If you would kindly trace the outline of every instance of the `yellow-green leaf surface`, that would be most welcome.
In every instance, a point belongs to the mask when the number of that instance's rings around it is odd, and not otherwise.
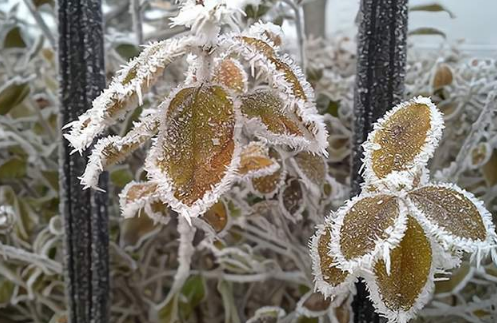
[[[343,220],[343,224],[340,229],[340,245],[341,251],[346,260],[351,260],[369,254],[374,251],[378,240],[383,240],[388,239],[391,234],[387,232],[387,228],[393,227],[399,215],[399,203],[395,196],[381,194],[376,196],[362,198],[356,201],[349,209],[341,212],[345,212]]]
[[[474,203],[465,194],[447,186],[430,185],[413,191],[409,193],[409,198],[418,210],[422,212],[427,219],[432,223],[443,229],[455,237],[459,238],[463,238],[475,241],[485,241],[487,236],[487,231],[480,212]]]
[[[430,274],[432,263],[432,254],[431,245],[422,228],[413,218],[409,217],[406,232],[399,246],[392,250],[390,256],[391,262],[389,275],[384,260],[379,260],[374,267],[374,271],[380,299],[390,312],[408,311],[415,305],[418,297],[426,286],[428,279],[431,279]],[[424,302],[429,301],[426,298]]]
[[[267,129],[271,133],[278,135],[303,136],[304,130],[299,123],[299,121],[296,116],[284,110],[284,105],[280,98],[277,95],[270,91],[259,91],[245,95],[241,97],[242,103],[241,109],[243,114],[250,119],[254,118],[259,120]]]
[[[291,66],[285,62],[281,60],[272,46],[266,42],[260,39],[249,37],[241,37],[241,40],[264,56],[273,64],[278,72],[282,73],[285,81],[290,84],[290,88],[292,93],[295,97],[303,100],[307,100],[307,97],[302,85],[299,80],[299,79]]]
[[[287,185],[281,190],[280,195],[280,200],[285,215],[287,215],[290,219],[294,220],[298,220],[300,218],[300,214],[305,206],[304,201],[304,194],[301,183],[296,179],[292,179],[289,181],[287,181]]]
[[[214,72],[213,81],[217,82],[238,93],[243,93],[246,88],[246,76],[245,72],[240,64],[232,59],[227,58],[221,61],[216,67]]]
[[[239,175],[249,175],[254,174],[253,178],[254,177],[258,177],[257,174],[263,172],[267,175],[266,171],[273,169],[277,170],[279,166],[276,161],[269,156],[267,147],[260,143],[256,142],[253,142],[243,148],[240,155],[240,163],[238,171]]]
[[[228,168],[232,163],[235,145],[234,133],[235,125],[235,117],[233,103],[223,87],[203,85],[199,87],[191,87],[180,90],[171,100],[164,121],[165,131],[160,134],[158,145],[158,157],[154,162],[156,166],[162,175],[158,180],[168,180],[172,184],[174,197],[186,206],[190,206],[204,197],[205,194],[220,184],[227,174]]]
[[[379,148],[372,151],[371,157],[372,169],[378,178],[383,178],[395,171],[403,171],[409,168],[417,156],[421,154],[431,128],[431,112],[430,107],[426,104],[411,102],[391,115],[382,123],[382,127],[375,131],[372,141],[373,145],[378,145]]]
[[[14,157],[7,160],[0,165],[0,179],[16,179],[24,177],[26,175],[27,167],[27,162],[25,159],[21,159],[17,157]]]
[[[0,89],[0,115],[4,115],[6,114],[18,105],[28,96],[30,92],[30,88],[28,82],[14,80],[5,86]]]
[[[228,222],[228,211],[225,205],[222,201],[219,201],[211,207],[207,212],[203,214],[202,219],[210,225],[214,230],[217,233],[221,232],[226,226]]]
[[[303,178],[311,183],[316,185],[320,187],[324,184],[327,174],[327,168],[325,159],[321,156],[307,152],[301,152],[296,155],[293,158],[300,174]]]
[[[347,273],[338,268],[333,264],[337,262],[329,253],[329,246],[331,238],[330,228],[326,227],[322,235],[318,239],[318,246],[317,250],[320,264],[320,269],[323,280],[327,283],[334,287],[344,282],[348,275]]]
[[[3,41],[3,47],[6,48],[26,48],[27,46],[19,26],[15,26],[12,28],[7,32]]]

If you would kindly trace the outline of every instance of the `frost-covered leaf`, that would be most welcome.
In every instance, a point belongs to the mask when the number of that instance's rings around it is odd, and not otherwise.
[[[488,186],[493,186],[497,184],[497,149],[494,149],[490,158],[486,164],[482,166],[482,172],[486,181]]]
[[[268,155],[272,158],[277,161],[280,166],[273,174],[254,178],[252,178],[250,182],[251,184],[252,190],[255,194],[269,198],[273,197],[279,190],[283,186],[286,175],[286,171],[281,165],[281,158],[279,154],[274,150],[270,150]]]
[[[433,281],[434,269],[431,243],[419,223],[413,217],[408,217],[406,232],[399,246],[392,250],[390,256],[390,265],[386,264],[383,260],[379,260],[374,267],[374,275],[366,279],[374,305],[378,311],[384,315],[392,322],[407,322],[420,309],[429,301],[434,286]]]
[[[123,217],[128,218],[140,215],[142,210],[147,215],[155,221],[166,224],[170,221],[169,208],[162,200],[159,191],[159,185],[155,182],[147,182],[141,183],[133,181],[126,185],[120,194],[120,205]]]
[[[3,41],[3,48],[7,49],[10,48],[25,48],[28,46],[27,45],[24,39],[23,34],[20,27],[18,26],[13,26],[5,35]]]
[[[228,223],[228,209],[223,201],[220,200],[212,206],[211,206],[209,210],[203,214],[201,218],[213,228],[216,233],[220,233],[225,229]]]
[[[212,77],[213,82],[219,83],[239,94],[246,92],[247,88],[247,76],[244,70],[242,65],[237,61],[230,58],[226,58],[219,62],[215,68],[213,78]]]
[[[135,123],[133,128],[123,137],[115,136],[110,136],[99,140],[96,144],[89,159],[89,161],[81,180],[81,184],[86,188],[90,187],[95,188],[97,187],[99,175],[110,166],[121,162],[122,161],[158,133],[160,122],[158,114],[153,114],[148,116],[138,123]]]
[[[284,216],[291,221],[294,222],[301,220],[302,216],[302,213],[305,208],[304,192],[301,184],[299,180],[295,179],[289,179],[286,184],[280,191],[279,196],[279,202]]]
[[[474,266],[467,262],[463,262],[460,267],[454,270],[448,278],[449,279],[435,282],[435,293],[438,297],[442,297],[457,294],[465,287],[476,271]]]
[[[437,69],[434,76],[433,83],[433,88],[436,90],[444,87],[450,85],[453,81],[453,74],[452,70],[449,65],[445,64],[441,64]]]
[[[413,191],[408,194],[412,208],[416,217],[425,227],[429,232],[442,241],[445,248],[449,248],[454,246],[468,252],[482,251],[486,254],[495,242],[495,230],[492,220],[491,214],[485,209],[484,205],[471,194],[454,185],[448,184],[431,184]]]
[[[199,275],[195,275],[188,278],[188,279],[183,286],[181,292],[182,297],[181,297],[179,305],[179,309],[183,317],[187,319],[193,312],[197,306],[199,306],[204,299],[207,293],[206,288],[206,283],[203,277]]]
[[[448,13],[451,18],[455,18],[454,14],[447,8],[444,6],[440,4],[436,3],[435,3],[430,4],[416,5],[410,7],[409,10],[412,11],[416,11],[435,12],[444,12]]]
[[[142,212],[139,215],[134,217],[123,219],[120,224],[120,245],[126,247],[139,248],[143,242],[152,236],[161,229],[156,224],[153,219]]]
[[[253,317],[246,321],[246,323],[277,323],[285,316],[285,312],[282,308],[278,307],[272,307],[267,306],[269,307],[264,307],[257,309]]]
[[[349,289],[349,285],[353,282],[353,277],[349,274],[336,267],[336,260],[330,252],[329,246],[331,242],[331,227],[328,219],[324,225],[319,225],[315,234],[310,241],[310,249],[312,260],[312,265],[316,290],[322,293],[326,298],[331,297],[333,298],[347,293]]]
[[[140,54],[140,55],[131,61],[121,70],[116,75],[107,89],[98,97],[93,102],[92,108],[83,114],[76,120],[64,126],[72,128],[64,136],[78,152],[85,149],[92,143],[93,139],[108,127],[114,124],[125,116],[127,112],[133,109],[138,105],[142,105],[143,101],[143,93],[147,91],[156,81],[162,74],[165,68],[177,57],[183,55],[185,51],[191,43],[191,38],[175,38],[151,44],[146,47]]]
[[[447,37],[445,33],[442,31],[436,28],[428,27],[421,27],[410,31],[408,33],[409,36],[418,35],[440,36],[445,39]]]
[[[260,142],[250,142],[247,146],[243,147],[240,156],[240,163],[238,171],[238,174],[247,179],[250,178],[259,177],[272,174],[277,171],[281,167],[278,163],[274,158],[270,157],[267,146]]]
[[[304,149],[323,154],[326,154],[327,140],[326,142],[327,133],[324,123],[315,106],[312,89],[300,70],[296,65],[289,57],[280,55],[276,48],[265,35],[259,36],[249,35],[231,35],[221,38],[220,43],[221,47],[227,48],[228,53],[234,53],[239,54],[254,67],[260,68],[268,79],[270,85],[276,89],[284,109],[296,115],[302,126],[306,128],[312,139],[310,145],[304,141],[300,142],[295,141],[294,144],[299,148]],[[264,30],[264,25],[260,25],[260,30]]]
[[[367,141],[364,145],[365,165],[365,174],[366,184],[374,184],[379,181],[386,184],[392,189],[398,186],[412,187],[412,180],[432,156],[441,136],[443,125],[443,120],[441,114],[428,98],[419,97],[410,101],[402,103],[386,113],[385,117],[379,120],[374,126],[374,130],[369,136]]]
[[[29,95],[30,91],[29,82],[25,81],[18,78],[14,78],[3,85],[0,90],[0,115],[4,115],[6,114],[18,105]]]
[[[319,317],[324,315],[329,309],[332,302],[331,298],[326,298],[322,293],[310,291],[303,296],[299,301],[297,305],[297,311],[298,313],[307,317]]]
[[[335,224],[333,226],[333,232],[334,238],[331,244],[331,253],[335,254],[339,263],[341,268],[345,270],[352,270],[358,267],[370,268],[376,256],[388,257],[388,252],[399,243],[405,229],[405,222],[404,207],[397,197],[385,194],[359,196],[351,200],[343,207],[336,212]]]
[[[470,152],[468,158],[470,168],[475,169],[480,168],[481,166],[486,164],[490,159],[492,155],[493,149],[488,143],[484,142],[482,142],[475,146]]]
[[[317,155],[307,152],[300,152],[294,156],[291,160],[293,164],[295,169],[299,175],[304,181],[305,185],[316,192],[320,192],[321,188],[326,181],[327,173],[327,164],[325,159],[321,156]]]
[[[0,180],[13,179],[18,179],[26,176],[27,166],[27,162],[25,159],[21,159],[17,157],[13,157],[3,162],[0,166]]]
[[[285,108],[281,99],[275,92],[264,90],[260,90],[255,92],[241,96],[242,103],[241,108],[243,115],[248,121],[247,126],[249,130],[262,139],[268,140],[274,144],[283,144],[288,145],[294,148],[300,148],[311,151],[315,151],[314,140],[314,136],[305,126],[301,119],[294,113]]]
[[[201,86],[184,88],[173,94],[169,103],[165,109],[158,138],[147,161],[147,170],[150,176],[161,185],[161,191],[167,199],[170,207],[185,217],[195,217],[207,211],[229,187],[238,166],[239,153],[237,133],[238,129],[235,125],[237,121],[235,106],[228,94],[221,86],[213,85],[199,85]]]

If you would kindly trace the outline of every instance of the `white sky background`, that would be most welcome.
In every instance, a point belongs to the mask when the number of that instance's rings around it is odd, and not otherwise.
[[[464,43],[460,45],[460,50],[481,54],[487,56],[497,56],[497,0],[409,0],[410,5],[438,3],[449,9],[455,16],[454,20],[445,12],[432,13],[428,12],[411,12],[409,18],[409,29],[415,29],[421,27],[434,27],[444,32],[447,36],[447,42],[452,43],[464,39]],[[359,0],[328,0],[326,29],[327,35],[342,34],[353,36],[357,31],[354,21],[359,7]],[[444,40],[439,36],[413,36],[414,46],[420,48],[438,48]]]
[[[456,16],[453,20],[446,12],[435,13],[425,12],[411,12],[409,18],[409,29],[415,29],[421,27],[434,27],[444,32],[447,36],[447,42],[453,44],[457,41],[464,40],[459,49],[479,55],[497,57],[497,0],[409,0],[410,5],[439,3],[446,7]],[[326,28],[328,37],[344,34],[354,38],[357,31],[355,20],[360,0],[328,0]],[[439,36],[413,36],[413,42],[416,48],[430,48],[437,49],[445,41]],[[25,20],[35,23],[22,0],[0,0],[0,7],[10,7],[15,3],[20,2],[20,11]],[[52,26],[56,23],[45,15],[48,26]],[[294,28],[289,27],[287,31],[291,34]]]

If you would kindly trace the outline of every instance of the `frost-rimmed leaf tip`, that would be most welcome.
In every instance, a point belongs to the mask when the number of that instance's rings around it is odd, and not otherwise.
[[[378,120],[364,145],[364,172],[365,186],[372,185],[382,187],[388,184],[390,189],[407,187],[412,188],[412,181],[426,165],[428,160],[432,157],[442,135],[442,131],[444,127],[442,115],[429,98],[418,97],[406,102],[401,103],[386,113],[384,117]]]
[[[491,216],[482,203],[471,194],[453,184],[430,184],[426,165],[440,139],[443,126],[442,116],[428,98],[418,98],[398,105],[379,120],[365,145],[365,183],[361,194],[351,199],[334,214],[332,221],[326,220],[331,233],[327,247],[328,256],[333,259],[328,267],[348,273],[352,276],[364,277],[376,310],[393,322],[407,322],[430,300],[434,287],[435,274],[459,266],[462,252],[471,252],[473,261],[478,265],[482,259],[490,254],[495,262],[497,238]],[[316,288],[326,296],[341,292],[323,281],[323,266],[319,260],[323,253],[316,237],[323,236],[323,227],[319,227],[311,245]]]

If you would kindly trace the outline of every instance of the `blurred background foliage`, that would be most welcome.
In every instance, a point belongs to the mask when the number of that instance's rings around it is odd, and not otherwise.
[[[308,155],[274,151],[283,172],[248,184],[240,184],[224,197],[219,211],[227,221],[220,223],[210,222],[210,229],[197,230],[191,275],[178,295],[164,303],[177,268],[178,236],[174,214],[168,225],[154,225],[146,215],[125,220],[121,218],[116,196],[129,181],[143,178],[143,152],[139,150],[131,157],[110,171],[110,256],[112,295],[111,321],[120,323],[143,322],[244,322],[252,317],[251,322],[349,322],[350,298],[333,306],[314,292],[307,244],[316,224],[349,197],[350,147],[356,46],[354,39],[341,35],[323,38],[323,29],[310,27],[324,24],[322,13],[315,16],[322,1],[265,0],[247,5],[241,29],[260,19],[282,25],[287,36],[283,41],[283,48],[299,60],[316,91],[318,106],[329,127],[329,159],[325,160]],[[63,236],[59,204],[59,154],[60,136],[56,42],[56,6],[51,0],[25,0],[0,4],[0,322],[64,322]],[[489,102],[497,87],[497,63],[494,58],[472,57],[460,52],[456,44],[444,43],[437,51],[409,50],[406,81],[406,98],[418,95],[431,96],[445,115],[446,128],[442,143],[431,163],[432,176],[439,180],[456,182],[482,199],[493,215],[497,217],[497,127],[495,99]],[[185,33],[181,27],[169,28],[169,18],[177,14],[178,6],[172,1],[107,0],[104,5],[107,78],[111,77],[121,65],[140,52],[140,44]],[[418,318],[419,322],[494,322],[497,318],[497,269],[491,263],[476,269],[466,263],[451,276],[438,282],[434,299]],[[146,98],[145,108],[155,106],[182,77],[187,62],[181,61],[168,69],[163,81]],[[111,128],[115,134],[125,134],[143,110],[138,109],[119,126]],[[411,11],[450,12],[448,8],[435,4],[413,7]],[[411,35],[443,35],[443,30],[428,28],[411,30]]]

